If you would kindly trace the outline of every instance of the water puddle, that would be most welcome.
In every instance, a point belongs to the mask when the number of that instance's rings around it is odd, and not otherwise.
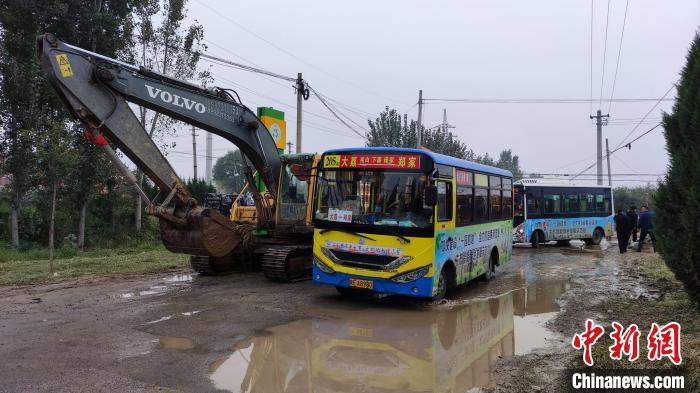
[[[193,278],[193,274],[175,274],[175,275],[168,277],[164,279],[164,282],[169,283],[191,282]]]
[[[271,328],[262,335],[239,341],[230,354],[215,361],[209,365],[210,379],[216,388],[233,392],[309,392],[373,391],[392,392],[464,391],[474,387],[491,387],[493,371],[499,358],[523,354],[548,345],[549,341],[561,339],[543,326],[560,311],[556,299],[572,285],[566,282],[540,283],[510,291],[495,297],[478,299],[449,306],[418,307],[390,302],[373,304],[342,304],[332,308],[313,310],[317,317]]]
[[[161,284],[151,286],[145,289],[135,289],[129,292],[119,294],[118,297],[124,299],[128,299],[163,294],[169,290],[182,287],[191,284],[193,278],[193,274],[176,274],[163,278]]]
[[[159,338],[159,343],[162,348],[180,350],[187,350],[191,349],[195,347],[194,341],[192,339],[185,337],[175,337],[163,336]]]

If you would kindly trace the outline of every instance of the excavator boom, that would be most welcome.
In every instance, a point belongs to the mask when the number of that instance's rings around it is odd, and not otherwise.
[[[217,211],[199,207],[175,172],[129,107],[129,101],[218,135],[230,141],[240,149],[245,159],[257,171],[268,190],[275,196],[282,165],[273,138],[253,112],[236,100],[224,89],[207,89],[109,58],[63,43],[49,33],[38,37],[38,56],[45,76],[73,116],[85,124],[92,134],[103,134],[158,186],[161,192],[153,201],[147,201],[146,213],[159,217],[164,244],[171,251],[197,255],[222,257],[232,251],[253,228],[235,224]],[[273,214],[265,199],[258,196],[255,204],[260,210],[258,226],[264,226],[273,221]],[[246,174],[252,185],[252,171],[248,168]],[[114,153],[106,143],[105,150],[114,158]]]

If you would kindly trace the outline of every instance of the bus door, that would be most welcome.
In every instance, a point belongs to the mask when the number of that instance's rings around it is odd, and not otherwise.
[[[523,185],[514,185],[514,204],[513,225],[514,229],[519,225],[524,222],[525,218],[525,206],[524,189]]]

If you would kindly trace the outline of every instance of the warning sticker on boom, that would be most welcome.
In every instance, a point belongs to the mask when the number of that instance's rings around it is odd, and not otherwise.
[[[73,72],[70,63],[68,59],[68,55],[66,54],[57,54],[56,57],[57,62],[59,66],[59,68],[63,77],[69,77],[73,76]]]

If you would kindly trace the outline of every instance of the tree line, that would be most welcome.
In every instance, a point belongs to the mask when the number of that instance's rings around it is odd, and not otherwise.
[[[42,75],[36,56],[37,35],[49,32],[66,42],[97,53],[151,69],[177,78],[206,84],[211,78],[207,70],[200,70],[198,53],[203,50],[203,27],[197,22],[186,24],[187,0],[0,0],[0,175],[7,174],[11,180],[0,192],[0,217],[6,217],[6,225],[0,225],[0,238],[15,247],[27,247],[65,243],[80,248],[90,245],[119,246],[132,239],[149,239],[157,236],[157,221],[142,219],[140,201],[136,194],[113,169],[111,164],[100,151],[83,136],[85,130],[71,118]],[[174,146],[166,146],[166,137],[175,134],[178,125],[172,119],[134,105],[134,111],[149,136],[165,150]],[[138,173],[142,187],[152,198],[158,191]],[[209,189],[196,181],[189,181],[192,188]]]
[[[487,153],[479,155],[458,138],[452,131],[439,127],[425,128],[421,127],[422,131],[421,145],[434,152],[472,161],[509,170],[513,173],[515,180],[522,178],[523,174],[518,155],[514,155],[511,149],[503,149],[496,160]],[[397,110],[387,106],[374,120],[368,119],[369,130],[366,134],[366,147],[416,147],[418,136],[418,123],[414,119],[409,120],[406,114],[401,115]]]

